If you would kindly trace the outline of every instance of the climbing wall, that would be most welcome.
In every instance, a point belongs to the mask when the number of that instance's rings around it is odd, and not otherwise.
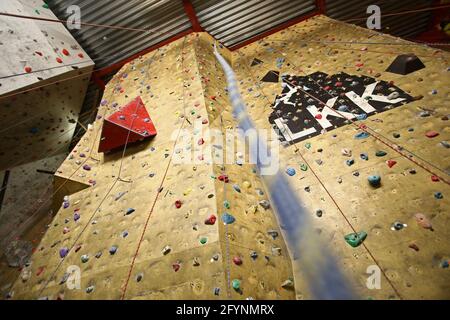
[[[235,128],[227,95],[225,78],[212,53],[213,38],[202,33],[185,37],[126,65],[108,84],[96,120],[57,172],[58,188],[70,192],[63,199],[58,212],[33,256],[31,265],[23,269],[11,292],[12,298],[117,299],[305,299],[312,298],[308,283],[301,270],[293,267],[268,195],[253,166],[241,160],[248,155],[236,153],[233,161],[222,165],[217,158],[228,149],[211,137],[211,131],[220,132]],[[316,17],[233,53],[224,49],[220,52],[235,68],[250,115],[258,127],[272,130],[273,105],[286,87],[278,77],[275,83],[260,81],[270,70],[300,78],[318,71],[330,75],[345,72],[349,77],[368,76],[387,81],[386,87],[399,86],[410,102],[347,123],[341,122],[317,135],[291,143],[281,137],[280,166],[299,199],[314,220],[313,227],[338,259],[340,267],[360,299],[448,298],[448,217],[447,150],[446,101],[448,97],[446,53],[409,45],[395,45],[396,53],[355,45],[341,44],[333,46],[311,42],[316,40],[401,41],[396,39],[347,25],[322,17]],[[97,153],[103,120],[137,97],[141,98],[157,130],[156,136],[136,144],[126,144],[119,150],[105,154]],[[415,53],[427,67],[404,77],[384,72],[396,55],[405,51]],[[381,290],[369,290],[366,285],[370,265],[381,268]],[[71,290],[66,284],[73,284],[71,271],[78,269],[81,276],[80,288]],[[355,244],[343,236],[364,231],[368,236]],[[262,61],[251,66],[255,58]],[[414,155],[404,157],[405,150]]]
[[[225,92],[226,85],[221,69],[216,65],[211,51],[212,39],[204,34],[193,34],[168,45],[125,66],[110,82],[101,103],[97,119],[56,173],[57,184],[61,190],[74,190],[80,186],[87,188],[64,197],[57,214],[32,259],[31,265],[24,268],[11,293],[14,299],[34,298],[97,299],[195,299],[294,298],[291,281],[282,289],[283,282],[293,277],[287,252],[263,187],[251,166],[217,165],[212,163],[213,149],[208,132],[211,129],[223,130],[221,118],[232,128],[231,114]],[[158,132],[154,138],[107,153],[98,153],[103,120],[139,95]],[[81,272],[81,286],[79,290],[69,290],[66,285],[73,266],[79,267]]]
[[[69,144],[74,132],[94,63],[77,43],[63,24],[59,23],[35,20],[28,20],[3,16],[0,22],[0,33],[2,37],[0,45],[3,61],[0,67],[0,121],[2,125],[0,132],[0,169],[7,169],[67,151]],[[22,1],[1,1],[0,11],[5,13],[30,16],[36,18],[57,19],[47,7],[43,1],[32,0]]]
[[[450,299],[450,276],[448,266],[450,256],[449,233],[449,144],[448,105],[450,77],[448,66],[449,53],[442,51],[412,44],[406,41],[318,16],[234,52],[233,61],[242,93],[251,117],[259,128],[277,128],[273,120],[278,117],[288,124],[291,136],[285,131],[281,133],[280,140],[285,147],[280,150],[281,166],[300,200],[305,205],[314,221],[314,227],[338,259],[342,269],[355,288],[358,298],[395,299]],[[364,77],[372,77],[388,92],[373,91],[385,96],[397,91],[376,112],[366,115],[357,108],[359,116],[349,121],[335,113],[327,115],[326,103],[337,110],[343,95],[327,103],[342,86],[358,91],[356,82],[364,83]],[[398,55],[413,53],[424,63],[425,68],[406,75],[384,72]],[[381,288],[369,290],[365,284],[373,269],[367,269],[371,264],[381,269]],[[312,298],[301,271],[295,273],[297,298]],[[343,237],[356,232],[367,232],[367,238],[356,247],[351,247]],[[396,104],[395,99],[406,95],[410,96],[407,103]],[[331,125],[324,130],[318,121],[330,120]],[[290,87],[297,87],[298,95],[290,95]],[[308,106],[316,106],[314,115],[307,111]],[[318,72],[326,74],[319,78],[312,75]],[[390,44],[357,44],[357,42]],[[283,110],[273,107],[279,103]],[[344,113],[351,110],[339,108]]]

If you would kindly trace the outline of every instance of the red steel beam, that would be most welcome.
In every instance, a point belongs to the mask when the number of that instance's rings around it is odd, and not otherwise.
[[[150,52],[168,44],[188,35],[193,32],[193,29],[189,29],[185,31],[177,34],[148,48],[145,49],[140,52],[129,57],[125,59],[115,63],[109,66],[102,68],[98,70],[93,73],[93,79],[99,79],[118,70],[127,63],[128,63]]]
[[[204,30],[203,29],[200,24],[194,8],[190,0],[185,0],[181,1],[183,2],[184,9],[191,22],[192,26],[194,32],[201,32]]]
[[[325,14],[326,12],[326,0],[316,0],[316,4],[317,10],[318,10],[320,14]]]
[[[277,26],[276,27],[258,35],[247,40],[243,42],[229,48],[232,51],[234,51],[266,37],[270,35],[285,29],[291,26],[308,19],[317,15],[321,14],[317,9],[309,14],[297,17],[290,20]]]

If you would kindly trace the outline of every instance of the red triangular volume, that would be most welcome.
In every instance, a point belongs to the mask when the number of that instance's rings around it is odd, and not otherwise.
[[[157,133],[156,129],[140,97],[139,96],[104,120],[99,148],[99,152],[107,152],[113,150],[126,144],[128,139],[128,144],[129,144],[155,136]]]

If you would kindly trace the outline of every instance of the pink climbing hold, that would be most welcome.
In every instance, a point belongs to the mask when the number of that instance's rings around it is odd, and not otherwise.
[[[174,263],[172,266],[174,271],[177,272],[178,272],[181,267],[181,265],[177,262],[178,263]]]
[[[433,138],[439,135],[439,133],[435,131],[428,131],[426,134],[427,137],[429,138]]]
[[[429,229],[429,230],[433,231],[433,229],[432,225],[430,221],[425,215],[421,213],[417,213],[416,215],[415,213],[415,218],[419,226],[420,226],[425,229]]]

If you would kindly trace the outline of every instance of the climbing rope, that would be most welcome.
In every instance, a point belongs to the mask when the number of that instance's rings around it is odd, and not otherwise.
[[[291,251],[294,263],[300,263],[314,297],[318,299],[349,299],[353,297],[353,293],[347,281],[342,274],[335,260],[324,246],[319,245],[320,241],[315,233],[309,220],[309,215],[300,204],[289,184],[279,172],[272,176],[260,175],[266,185],[275,207],[279,223],[286,235],[287,244]],[[215,46],[214,53],[224,70],[227,80],[230,101],[233,107],[233,115],[238,122],[238,126],[245,132],[255,128],[247,113],[246,108],[240,95],[237,82],[233,71],[226,61],[220,54]],[[263,167],[260,157],[256,154],[257,146],[250,145],[250,152],[255,160],[259,173]],[[264,150],[263,144],[258,136],[259,147]],[[323,281],[312,281],[320,277]]]

